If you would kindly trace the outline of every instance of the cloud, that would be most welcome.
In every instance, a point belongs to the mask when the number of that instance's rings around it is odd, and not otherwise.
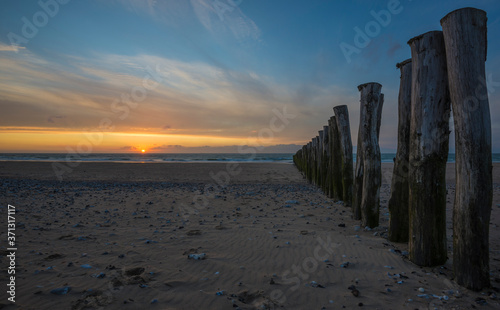
[[[0,60],[4,65],[0,71],[0,94],[1,124],[5,127],[39,128],[43,127],[80,132],[96,129],[103,118],[111,120],[115,132],[157,135],[161,145],[163,139],[169,139],[165,133],[166,128],[170,136],[189,137],[190,145],[195,143],[192,137],[207,137],[212,144],[219,139],[239,139],[244,144],[302,143],[317,134],[318,124],[326,124],[334,105],[354,102],[354,108],[350,114],[356,116],[358,98],[352,96],[351,92],[331,84],[317,85],[311,81],[301,86],[281,84],[270,77],[250,71],[236,71],[217,67],[201,62],[186,62],[157,56],[142,54],[131,56],[97,53],[87,58],[62,55],[59,64],[54,64],[35,54],[24,57],[0,55]],[[297,117],[286,123],[284,129],[273,132],[269,137],[263,133],[282,124],[278,122],[271,127],[271,120],[276,117],[275,111],[285,110]],[[140,100],[133,100],[138,94],[144,97]],[[146,78],[149,85],[147,89],[143,86]],[[64,114],[65,122],[58,121]],[[351,91],[357,96],[355,88]],[[61,63],[68,64],[65,68]]]
[[[396,42],[392,45],[393,46],[388,49],[387,54],[390,57],[394,57],[396,51],[402,48],[401,44],[397,42]]]
[[[12,44],[10,45],[5,44],[1,42],[0,43],[0,52],[18,52],[19,50],[23,50],[26,48],[24,47]]]
[[[114,0],[113,3],[123,6],[128,10],[138,14],[144,14],[150,17],[154,20],[162,23],[181,31],[185,36],[189,31],[186,22],[197,18],[201,25],[215,37],[220,38],[231,37],[237,40],[244,45],[254,42],[260,42],[261,31],[254,21],[244,14],[239,5],[244,1],[240,0],[192,0],[188,1],[170,0]],[[109,5],[109,0],[102,0],[102,3]]]
[[[49,116],[47,120],[47,122],[51,123],[55,123],[56,121],[54,120],[58,119],[62,119],[66,117],[65,116],[59,115],[52,115],[54,116]]]
[[[248,39],[252,40],[259,41],[261,34],[260,30],[253,20],[246,16],[238,6],[241,1],[209,0],[191,0],[191,4],[198,19],[205,28],[213,34],[218,35],[228,33],[232,34],[236,39],[243,43]]]

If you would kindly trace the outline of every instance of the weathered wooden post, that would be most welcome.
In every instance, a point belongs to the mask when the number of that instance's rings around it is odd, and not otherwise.
[[[361,137],[358,130],[358,135],[356,155],[356,164],[354,173],[353,188],[352,213],[353,219],[357,220],[361,220],[361,204],[363,188],[363,180],[364,166],[363,162]],[[360,128],[362,120],[363,114],[364,113],[360,113]]]
[[[318,161],[319,153],[319,146],[318,148],[319,142],[319,136],[317,136],[313,138],[313,145],[314,167],[314,184],[318,185],[319,183],[319,159]]]
[[[408,242],[409,222],[408,208],[409,198],[409,185],[408,181],[409,173],[410,128],[411,118],[411,98],[412,76],[412,67],[411,58],[395,65],[401,70],[400,84],[398,100],[398,140],[397,151],[393,169],[390,199],[389,197],[388,206],[390,213],[390,223],[388,231],[388,237],[391,242]]]
[[[312,141],[311,141],[306,144],[307,149],[306,154],[307,159],[306,166],[306,173],[307,179],[311,184],[312,182]]]
[[[353,180],[353,166],[352,143],[350,130],[349,115],[347,105],[341,105],[333,108],[335,115],[337,128],[339,135],[339,143],[341,166],[342,198],[346,207],[351,207],[352,203]]]
[[[455,128],[456,166],[456,187],[453,217],[453,264],[456,283],[473,290],[478,290],[490,286],[489,265],[489,227],[492,199],[491,125],[488,95],[485,76],[485,65],[487,49],[487,17],[484,11],[473,8],[465,8],[451,12],[440,21],[444,31],[449,81]]]
[[[409,207],[409,257],[412,262],[420,266],[433,266],[445,263],[447,259],[446,238],[446,181],[445,176],[448,153],[450,103],[446,57],[444,46],[443,33],[439,31],[432,31],[411,39],[408,43],[411,47],[412,61],[411,116],[410,142]]]
[[[322,185],[322,189],[325,194],[328,195],[328,189],[329,167],[329,159],[330,155],[329,142],[329,126],[323,126],[323,149],[322,168],[323,174]]]
[[[343,199],[342,194],[342,178],[341,163],[341,159],[340,138],[338,128],[336,125],[336,116],[331,117],[332,123],[332,147],[332,178],[333,194],[332,198],[337,201]]]
[[[380,197],[381,175],[381,157],[378,139],[381,121],[381,112],[383,105],[383,100],[384,96],[380,93],[382,85],[378,83],[366,83],[358,86],[358,90],[361,92],[360,125],[358,135],[358,145],[357,154],[361,151],[362,162],[363,166],[361,200],[360,206],[362,225],[372,228],[379,226],[379,211]],[[357,182],[355,186],[360,186]],[[359,192],[359,188],[357,188],[356,192]]]
[[[318,146],[317,144],[318,152],[318,171],[317,186],[321,189],[323,185],[323,175],[324,171],[322,170],[323,166],[323,145],[324,135],[323,130],[319,130],[321,131],[318,131]]]
[[[334,159],[333,161],[334,153],[334,135],[333,130],[334,118],[333,116],[328,120],[329,134],[329,139],[330,157],[328,158],[329,164],[329,177],[327,181],[329,185],[328,196],[330,198],[334,199],[335,195],[334,194]]]

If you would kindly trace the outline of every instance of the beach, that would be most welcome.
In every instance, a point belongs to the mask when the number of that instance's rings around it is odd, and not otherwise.
[[[366,230],[351,218],[351,210],[325,196],[318,188],[308,183],[291,163],[114,163],[88,162],[78,163],[58,181],[50,162],[18,162],[0,161],[2,227],[0,227],[2,279],[3,288],[0,309],[294,309],[350,309],[364,307],[371,309],[499,309],[500,262],[500,164],[495,163],[493,169],[493,201],[490,225],[490,268],[492,288],[476,293],[453,283],[452,260],[452,212],[454,196],[454,163],[447,164],[447,226],[449,258],[445,265],[432,268],[420,268],[407,260],[407,244],[389,242],[386,238],[389,216],[387,207],[393,163],[382,163],[380,227]],[[5,272],[11,260],[6,246],[8,205],[15,206],[15,304],[9,302],[5,288],[11,275]]]

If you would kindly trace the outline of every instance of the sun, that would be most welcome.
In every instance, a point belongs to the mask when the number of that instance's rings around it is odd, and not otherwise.
[[[141,152],[144,153],[147,151],[144,149],[142,149]]]

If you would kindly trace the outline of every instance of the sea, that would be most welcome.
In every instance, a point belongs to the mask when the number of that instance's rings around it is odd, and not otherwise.
[[[293,153],[271,153],[251,154],[229,153],[188,153],[184,154],[176,153],[94,153],[82,155],[70,153],[0,153],[0,161],[50,161],[48,162],[61,161],[96,162],[140,163],[177,163],[182,162],[186,163],[191,162],[205,163],[218,162],[252,162],[263,163],[268,162],[292,164]],[[381,162],[392,162],[395,157],[396,153],[381,153]],[[500,153],[492,153],[492,162],[500,162]],[[448,162],[455,162],[455,154],[451,153],[448,157]],[[356,154],[354,154],[354,162],[356,159]]]

